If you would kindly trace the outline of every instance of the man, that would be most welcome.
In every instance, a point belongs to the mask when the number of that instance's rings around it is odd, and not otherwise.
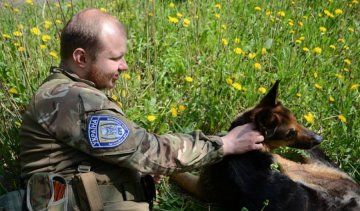
[[[122,24],[109,14],[96,9],[87,9],[75,15],[67,24],[61,33],[61,59],[60,68],[51,68],[51,74],[44,82],[34,96],[23,117],[23,124],[21,130],[21,157],[22,177],[25,182],[41,172],[60,175],[65,178],[70,185],[67,192],[69,209],[140,210],[149,210],[149,199],[146,188],[141,179],[141,175],[150,174],[160,174],[167,175],[178,172],[191,170],[221,160],[224,155],[241,153],[262,148],[263,136],[252,130],[253,125],[246,125],[236,128],[223,137],[213,136],[206,136],[200,131],[196,131],[190,134],[172,134],[158,135],[149,133],[145,130],[126,118],[122,110],[100,90],[113,88],[122,71],[126,71],[128,67],[124,57],[126,52],[126,33]],[[35,186],[36,180],[30,179],[29,191],[36,195],[37,191]]]

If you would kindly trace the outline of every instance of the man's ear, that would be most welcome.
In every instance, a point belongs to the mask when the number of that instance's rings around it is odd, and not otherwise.
[[[82,48],[76,48],[73,53],[73,59],[76,65],[77,65],[82,68],[86,67],[87,63],[86,65],[87,60],[85,55],[86,53],[86,51]]]

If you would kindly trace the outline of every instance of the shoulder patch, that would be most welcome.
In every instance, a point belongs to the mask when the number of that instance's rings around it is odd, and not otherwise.
[[[125,141],[129,134],[129,130],[127,126],[118,118],[111,116],[95,115],[91,117],[87,127],[88,139],[92,148],[113,148],[118,146]]]

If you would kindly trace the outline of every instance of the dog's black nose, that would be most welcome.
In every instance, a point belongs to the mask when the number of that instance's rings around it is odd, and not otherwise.
[[[321,143],[322,141],[322,137],[320,135],[316,134],[313,135],[314,142],[316,145]]]

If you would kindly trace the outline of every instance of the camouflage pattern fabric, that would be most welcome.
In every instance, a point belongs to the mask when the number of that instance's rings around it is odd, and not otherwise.
[[[185,171],[218,161],[223,157],[222,140],[217,136],[205,136],[200,130],[189,134],[174,134],[158,135],[149,133],[144,129],[127,119],[120,107],[101,91],[95,88],[93,83],[79,78],[75,75],[57,68],[52,68],[51,73],[36,93],[23,116],[23,122],[20,133],[21,158],[22,178],[26,180],[33,174],[37,172],[49,172],[61,174],[65,177],[70,177],[75,174],[79,163],[89,163],[93,171],[98,174],[98,183],[103,184],[117,180],[139,180],[139,173],[150,174],[169,174],[174,172]]]

